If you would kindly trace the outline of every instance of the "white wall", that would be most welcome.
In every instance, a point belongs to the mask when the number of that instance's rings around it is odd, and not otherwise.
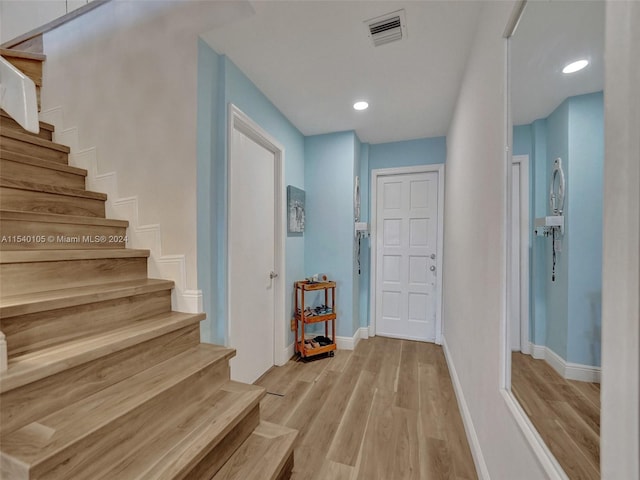
[[[511,413],[500,390],[503,358],[503,323],[505,316],[505,280],[506,276],[505,223],[506,171],[505,151],[506,139],[505,114],[505,40],[501,38],[514,2],[489,2],[484,5],[451,125],[447,137],[447,171],[445,191],[444,286],[444,337],[450,360],[468,410],[467,424],[477,436],[484,465],[476,461],[481,478],[487,475],[494,479],[540,480],[547,477]]]
[[[228,3],[216,2],[135,2],[114,0],[44,35],[44,44],[47,60],[45,64],[42,111],[62,106],[65,128],[78,127],[80,149],[96,147],[98,173],[116,172],[118,197],[137,196],[139,224],[161,225],[162,255],[186,255],[186,289],[197,289],[196,250],[196,132],[197,110],[197,60],[198,34],[218,25],[232,21],[246,13],[247,2]],[[152,245],[132,245],[141,249]],[[108,211],[112,201],[118,199],[109,197]]]
[[[640,329],[640,144],[638,133],[640,129],[640,65],[637,60],[640,46],[640,3],[609,1],[606,9],[605,134],[603,274],[602,359],[601,473],[604,480],[640,479],[640,428],[639,409],[640,349],[639,345]]]

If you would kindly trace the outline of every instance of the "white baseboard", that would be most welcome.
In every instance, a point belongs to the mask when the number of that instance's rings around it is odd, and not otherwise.
[[[548,347],[539,345],[531,344],[532,357],[538,359],[543,359],[561,376],[566,379],[594,383],[600,383],[601,375],[601,368],[599,367],[568,362]]]
[[[369,331],[368,327],[361,327],[354,333],[353,337],[336,336],[336,344],[338,349],[347,350],[354,350],[361,339],[365,339],[369,338]]]
[[[281,353],[281,358],[276,360],[276,365],[278,366],[282,366],[284,365],[294,356],[295,352],[294,347],[294,343],[291,343],[291,344],[284,348],[284,349]]]
[[[480,444],[471,416],[466,400],[464,397],[462,387],[454,365],[452,361],[446,341],[443,335],[442,340],[443,350],[455,392],[458,405],[460,410],[475,466],[481,480],[490,480],[490,476],[482,451]]]
[[[69,164],[87,169],[87,188],[108,194],[106,209],[107,217],[129,220],[127,248],[150,249],[148,261],[148,275],[153,278],[160,278],[174,281],[175,287],[172,293],[172,308],[178,311],[189,313],[198,313],[203,311],[203,299],[201,290],[188,289],[186,255],[162,255],[161,226],[157,224],[147,225],[140,225],[139,201],[137,196],[123,198],[119,196],[117,172],[99,174],[97,153],[95,147],[81,149],[77,127],[65,128],[62,106],[40,112],[40,119],[56,126],[54,141],[70,146]]]

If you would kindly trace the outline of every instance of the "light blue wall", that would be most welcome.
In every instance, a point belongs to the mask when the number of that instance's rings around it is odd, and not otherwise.
[[[369,294],[368,290],[370,271],[370,260],[369,237],[360,239],[360,265],[361,267],[359,293],[360,315],[360,327],[367,327],[369,324]],[[370,179],[369,170],[369,153],[370,145],[367,143],[363,143],[360,152],[360,174],[361,200],[360,222],[369,222],[369,183]]]
[[[514,126],[513,131],[513,155],[527,155],[531,158],[533,153],[532,134],[532,124],[524,125]]]
[[[600,366],[601,301],[602,281],[602,224],[604,139],[603,94],[599,92],[570,98],[569,111],[569,173],[566,178],[569,189],[568,210],[569,256],[568,329],[567,361],[575,363]]]
[[[198,44],[197,121],[197,226],[198,282],[199,288],[203,293],[203,307],[208,319],[200,323],[201,337],[203,341],[215,343],[224,343],[224,338],[218,335],[214,311],[214,294],[217,284],[216,272],[212,267],[216,257],[217,240],[215,220],[211,207],[216,203],[213,174],[213,166],[216,155],[218,121],[217,108],[218,95],[216,87],[218,83],[218,56],[204,41],[199,40]]]
[[[285,185],[292,185],[301,189],[305,189],[305,138],[300,132],[244,74],[230,59],[223,55],[225,66],[225,105],[233,103],[279,142],[284,148],[284,165]],[[285,311],[287,318],[283,319],[288,326],[293,312],[293,282],[304,278],[304,237],[287,237],[285,241],[286,256],[285,261],[285,288],[291,289],[291,293],[286,296]],[[286,341],[287,346],[293,342],[294,334],[290,333]]]
[[[551,281],[552,238],[533,237],[531,256],[531,293],[532,343],[539,345],[545,345],[569,362],[595,366],[600,366],[602,230],[602,176],[604,153],[603,93],[597,93],[567,98],[548,118],[535,121],[532,125],[514,127],[514,154],[529,154],[533,161],[531,166],[532,184],[532,218],[549,215],[548,196],[554,159],[561,157],[566,180],[565,211],[565,234],[562,238],[562,252],[558,253],[556,268],[556,282]]]
[[[208,319],[202,325],[202,341],[225,343],[227,318],[226,289],[227,267],[227,107],[232,102],[285,147],[285,183],[306,190],[306,231],[302,237],[287,236],[285,285],[293,285],[294,281],[314,273],[327,273],[337,281],[338,335],[350,337],[360,328],[369,325],[369,239],[361,241],[361,272],[358,276],[353,221],[353,188],[355,176],[360,175],[361,189],[361,220],[369,222],[371,173],[373,169],[444,163],[446,158],[446,139],[442,137],[374,145],[362,144],[353,132],[341,132],[305,138],[225,55],[219,55],[204,43],[199,43],[198,100],[198,273]],[[293,293],[287,296],[287,325],[293,308]],[[288,334],[287,345],[293,341],[293,334]]]
[[[568,306],[567,302],[568,294],[568,255],[567,248],[571,233],[567,229],[562,239],[563,245],[562,252],[558,253],[555,270],[555,282],[551,279],[552,271],[551,237],[539,239],[545,243],[547,251],[546,262],[548,273],[545,280],[546,298],[546,345],[563,358],[567,359],[567,322]],[[550,183],[553,163],[556,158],[561,157],[565,174],[570,175],[568,162],[569,149],[568,138],[569,103],[566,99],[547,119],[547,178],[543,185],[536,185],[536,189],[542,192],[547,191]],[[567,201],[565,205],[567,211],[569,206]],[[547,215],[550,213],[547,206]]]
[[[353,185],[357,136],[353,131],[307,137],[305,141],[305,178],[306,202],[306,220],[304,240],[304,267],[307,276],[316,273],[325,273],[337,282],[337,335],[351,337],[354,333],[354,287],[353,268],[354,260],[353,211]]]
[[[531,330],[534,345],[546,345],[546,290],[545,283],[549,273],[547,269],[548,244],[543,237],[533,236],[531,244],[530,273],[533,278],[530,282],[531,316],[533,323]],[[531,191],[533,200],[532,204],[533,208],[531,218],[547,216],[548,192],[545,186],[547,177],[547,119],[539,119],[532,124],[533,148],[532,184]]]
[[[361,273],[359,270],[357,255],[357,240],[355,237],[355,229],[354,225],[355,219],[355,201],[354,192],[355,178],[360,176],[361,163],[362,143],[354,132],[354,159],[352,173],[351,193],[352,197],[351,205],[352,213],[351,219],[352,227],[352,246],[353,250],[352,259],[353,294],[352,303],[353,308],[352,317],[352,329],[355,333],[360,327],[361,318],[360,307],[360,293]]]
[[[203,332],[202,340],[217,343],[225,343],[227,318],[227,291],[226,287],[227,269],[227,246],[226,241],[227,221],[227,111],[229,103],[233,103],[285,147],[284,164],[285,185],[293,185],[304,190],[304,137],[288,120],[226,56],[217,54],[201,41],[199,47],[199,73],[198,96],[199,103],[198,130],[198,224],[203,226],[198,231],[198,261],[199,281],[203,294],[208,327]],[[304,237],[286,237],[285,267],[284,278],[287,292],[294,281],[304,277]],[[286,318],[280,320],[288,325],[293,311],[293,287],[287,295],[285,308]],[[293,342],[293,333],[289,333],[285,340],[288,345]],[[210,108],[211,120],[205,111]]]

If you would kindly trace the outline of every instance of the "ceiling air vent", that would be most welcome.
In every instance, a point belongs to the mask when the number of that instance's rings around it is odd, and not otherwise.
[[[368,29],[369,35],[375,47],[402,39],[407,37],[405,14],[404,10],[399,10],[394,12],[367,20],[364,22]]]

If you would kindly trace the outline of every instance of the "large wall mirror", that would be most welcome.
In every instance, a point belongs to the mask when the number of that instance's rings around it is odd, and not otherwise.
[[[601,318],[602,250],[602,220],[604,137],[603,96],[604,2],[600,1],[527,2],[518,26],[510,41],[511,113],[513,123],[510,198],[511,209],[509,234],[511,246],[509,281],[509,346],[511,365],[511,391],[566,476],[572,479],[599,479]]]

